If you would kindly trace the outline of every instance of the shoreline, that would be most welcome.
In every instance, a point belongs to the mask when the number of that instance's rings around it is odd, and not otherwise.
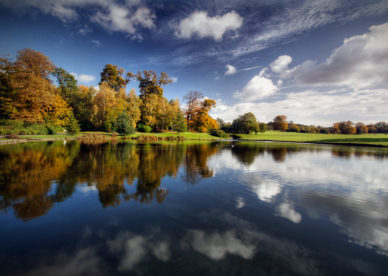
[[[290,143],[310,144],[323,145],[329,145],[346,146],[367,147],[384,148],[388,148],[388,146],[375,144],[352,143],[336,142],[331,143],[329,142],[300,141],[273,140],[247,139],[230,139],[230,140],[223,138],[222,139],[216,138],[213,139],[209,138],[185,138],[186,141],[196,141],[194,140],[203,141],[219,141],[242,142],[267,142]],[[16,144],[32,142],[42,142],[57,141],[86,140],[91,140],[87,139],[83,139],[80,137],[64,137],[42,138],[35,138],[27,137],[29,138],[0,139],[0,146],[3,145]],[[128,140],[132,140],[131,137],[117,137],[115,138],[111,138],[99,139],[96,141],[107,141]],[[156,142],[154,141],[148,141],[151,142]]]

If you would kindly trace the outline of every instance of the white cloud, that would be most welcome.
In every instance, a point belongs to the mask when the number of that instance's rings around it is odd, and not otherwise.
[[[230,254],[237,255],[245,259],[250,259],[253,257],[255,250],[255,246],[241,240],[236,237],[236,233],[233,230],[222,233],[215,232],[211,234],[206,234],[205,232],[198,230],[190,230],[186,238],[186,239],[193,249],[201,253],[214,260],[220,260],[224,258],[226,254]]]
[[[96,80],[95,76],[91,75],[83,74],[78,74],[74,72],[71,72],[71,73],[79,82],[84,83],[88,83],[92,82]]]
[[[270,96],[274,94],[278,91],[278,87],[272,81],[272,80],[266,77],[265,74],[266,69],[263,69],[259,74],[255,76],[245,85],[241,91],[236,91],[233,95],[234,98],[241,99],[241,101],[256,101]]]
[[[225,66],[227,70],[224,75],[231,75],[236,73],[237,71],[237,69],[233,66],[229,64],[228,64]]]
[[[292,58],[290,56],[286,55],[281,55],[283,56],[280,56],[274,61],[270,64],[270,67],[273,72],[281,74],[287,71],[288,69],[288,65],[292,62]]]
[[[382,84],[388,84],[388,68],[386,65],[388,62],[388,23],[370,27],[369,32],[362,35],[354,36],[344,40],[343,45],[333,51],[330,57],[324,62],[320,64],[305,63],[294,70],[293,75],[295,75],[297,83],[304,85],[344,85],[356,89],[371,87],[375,87]]]
[[[198,36],[200,38],[210,37],[217,41],[223,40],[223,36],[227,31],[239,29],[242,25],[243,19],[239,14],[234,11],[229,12],[221,16],[210,17],[206,11],[195,11],[186,18],[180,21],[176,28],[175,35],[179,38],[190,38],[194,36]]]
[[[178,77],[170,77],[173,83],[177,83],[178,81]]]
[[[98,40],[91,40],[91,42],[95,47],[99,47],[103,44]]]
[[[290,203],[283,203],[276,207],[279,214],[279,216],[283,217],[295,223],[299,223],[302,219],[302,218],[301,214],[295,211],[293,207]]]
[[[171,255],[170,250],[170,243],[166,240],[160,240],[158,239],[155,241],[152,236],[135,235],[129,232],[122,232],[117,235],[115,239],[107,241],[107,245],[109,252],[120,256],[120,261],[119,265],[118,270],[122,271],[126,271],[131,270],[138,264],[142,262],[150,253],[156,257],[159,261],[164,262],[168,261]]]
[[[127,1],[121,5],[119,1],[111,0],[45,0],[35,1],[25,0],[17,1],[5,0],[2,4],[18,10],[24,8],[35,8],[46,14],[54,16],[65,22],[73,21],[79,18],[80,14],[77,10],[78,9],[87,7],[97,11],[91,16],[91,21],[95,22],[99,24],[109,31],[114,31],[123,32],[134,36],[138,39],[140,35],[138,32],[138,27],[141,27],[150,29],[154,27],[155,14],[140,1]],[[79,30],[80,35],[88,33],[92,30],[87,26]]]
[[[135,35],[138,26],[145,28],[151,29],[155,26],[153,20],[155,19],[155,15],[146,7],[140,7],[135,10],[129,7],[115,4],[110,4],[106,12],[99,11],[92,17],[92,21],[93,21],[99,24],[109,31],[117,31]],[[140,37],[136,36],[137,40]]]
[[[267,21],[262,22],[257,26],[258,32],[254,37],[242,40],[240,45],[228,52],[234,56],[238,56],[263,50],[280,41],[286,43],[290,38],[307,31],[336,22],[340,22],[352,20],[359,18],[374,16],[380,14],[386,13],[388,9],[387,1],[374,1],[374,3],[349,5],[343,5],[346,2],[329,0],[310,0],[308,1],[289,2],[289,5],[285,5],[283,11],[277,13]]]

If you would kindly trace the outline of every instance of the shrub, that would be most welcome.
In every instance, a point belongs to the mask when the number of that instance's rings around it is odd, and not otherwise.
[[[13,133],[14,134],[10,134],[6,136],[6,138],[13,139],[18,139],[19,137],[17,134]]]
[[[115,124],[116,131],[121,134],[130,135],[128,134],[133,134],[135,131],[130,118],[127,113],[124,112],[119,115]]]
[[[63,131],[63,128],[62,127],[51,124],[48,124],[46,125],[47,129],[47,133],[50,134],[55,134],[59,133]]]
[[[223,130],[215,129],[211,129],[210,132],[211,135],[214,136],[224,138],[228,138],[228,134],[226,134]]]
[[[152,128],[151,130],[151,127],[148,126],[143,124],[138,124],[137,128],[139,132],[143,132],[147,133],[151,132]]]

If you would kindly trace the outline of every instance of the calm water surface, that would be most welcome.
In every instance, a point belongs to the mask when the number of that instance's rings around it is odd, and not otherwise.
[[[270,143],[186,143],[144,144],[126,143],[84,144],[69,142],[34,143],[4,146],[0,148],[0,275],[388,275],[388,151],[383,149]]]

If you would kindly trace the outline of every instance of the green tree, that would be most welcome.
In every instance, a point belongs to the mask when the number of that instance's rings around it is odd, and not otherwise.
[[[123,112],[119,114],[115,124],[115,128],[118,133],[127,135],[132,134],[135,132],[135,129],[132,122],[130,117],[127,112]]]
[[[237,133],[244,133],[248,134],[251,132],[256,132],[260,131],[260,126],[256,119],[255,115],[253,113],[249,112],[242,115],[240,116],[234,120],[233,121],[232,126],[233,130]]]
[[[124,69],[116,65],[108,64],[106,64],[102,72],[101,73],[101,79],[99,83],[100,86],[102,83],[106,83],[110,88],[117,92],[121,89],[125,88],[127,84],[130,80],[125,78],[124,79],[125,73]]]
[[[58,84],[58,91],[59,93],[66,102],[74,109],[73,105],[76,100],[76,96],[75,95],[79,93],[79,89],[77,84],[77,80],[75,79],[73,75],[72,75],[61,67],[56,67],[58,68],[55,68],[52,74],[56,79]]]
[[[79,133],[80,129],[80,127],[76,118],[72,115],[71,115],[69,120],[69,124],[67,126],[67,130],[69,134],[75,134]]]
[[[15,73],[15,67],[11,60],[4,58],[0,58],[0,119],[7,119],[11,118],[13,113],[17,111],[14,105],[17,95],[17,91],[12,85],[12,79]]]

